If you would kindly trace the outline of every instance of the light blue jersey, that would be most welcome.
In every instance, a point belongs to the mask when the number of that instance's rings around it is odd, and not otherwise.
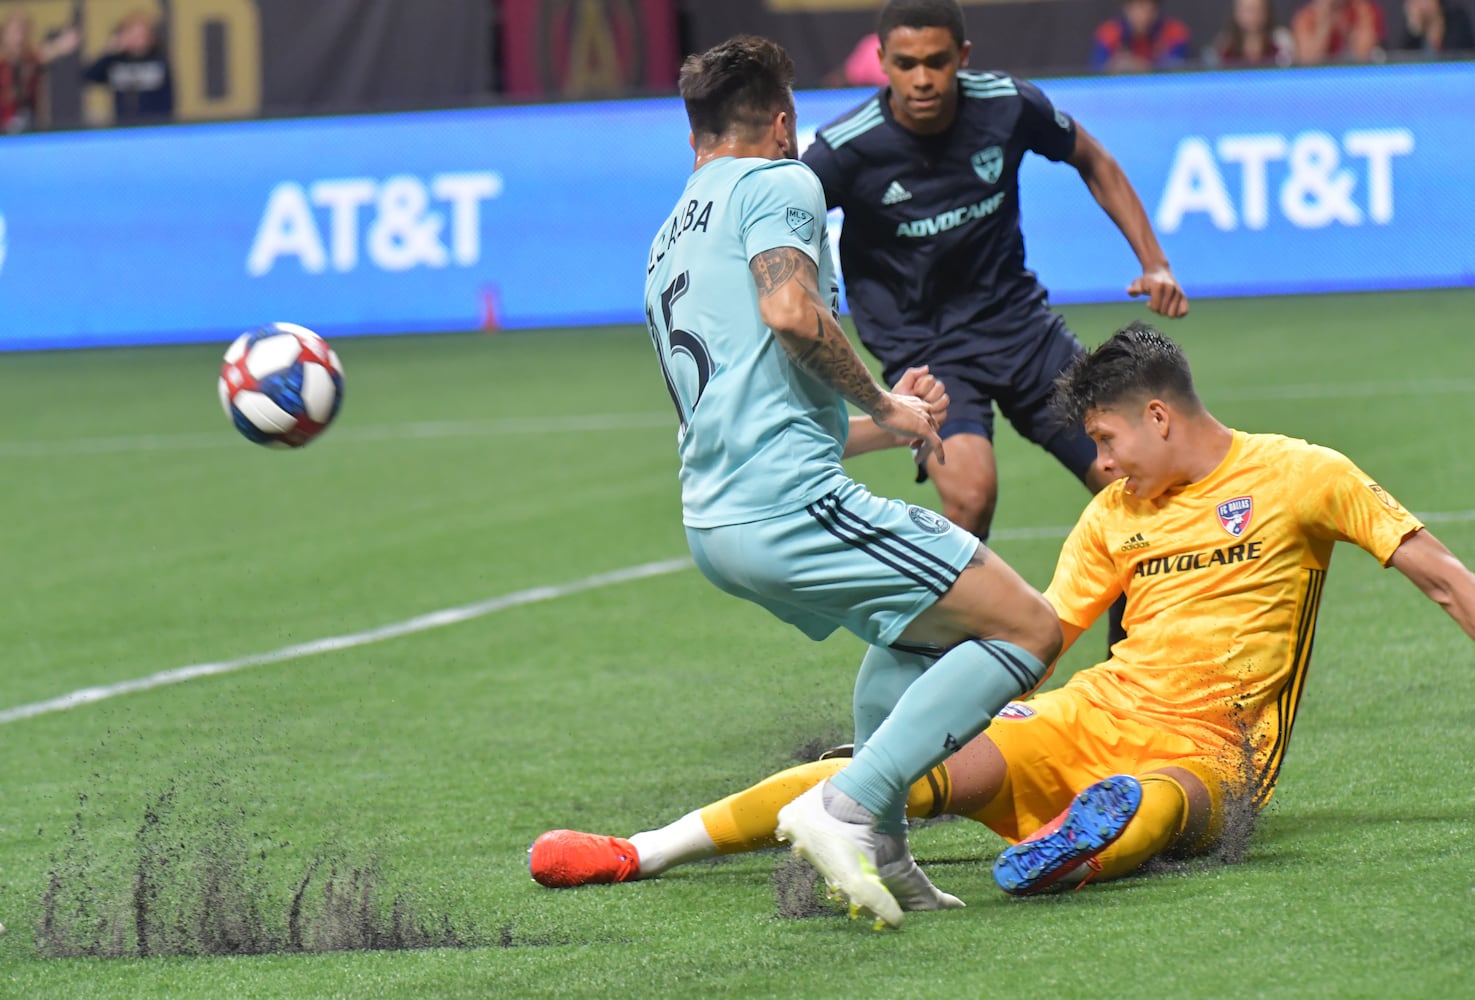
[[[649,328],[680,423],[678,435],[685,525],[699,529],[746,523],[802,509],[846,480],[839,461],[849,427],[844,398],[795,366],[762,319],[749,261],[764,251],[786,246],[800,249],[817,263],[820,292],[828,294],[832,311],[838,310],[838,291],[829,248],[823,191],[817,177],[799,161],[720,157],[693,173],[678,203],[651,244],[644,297]]]

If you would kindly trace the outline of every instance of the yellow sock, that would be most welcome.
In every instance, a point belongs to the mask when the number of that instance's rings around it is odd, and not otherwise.
[[[721,854],[746,852],[779,845],[774,835],[778,811],[803,792],[829,778],[849,763],[848,759],[838,758],[808,763],[773,774],[754,785],[702,808],[700,814],[703,825]]]
[[[951,796],[951,781],[946,762],[938,765],[911,786],[908,796],[906,814],[912,818],[933,818],[942,814],[948,810]]]
[[[1136,814],[1128,824],[1119,839],[1096,857],[1102,868],[1094,878],[1104,880],[1128,875],[1152,857],[1163,851],[1183,833],[1188,816],[1188,800],[1186,792],[1176,780],[1161,774],[1148,774],[1139,778],[1142,788],[1142,800]]]
[[[721,854],[739,853],[777,846],[778,842],[774,835],[778,811],[803,792],[838,773],[850,760],[843,758],[834,758],[801,765],[773,774],[754,785],[702,808],[699,813],[703,826]],[[951,787],[946,765],[942,763],[912,786],[908,797],[907,814],[912,817],[929,818],[938,815],[946,809]]]

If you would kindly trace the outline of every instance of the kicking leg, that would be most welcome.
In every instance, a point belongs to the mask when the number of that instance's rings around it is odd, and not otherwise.
[[[529,868],[534,880],[550,888],[623,882],[655,877],[673,867],[723,854],[751,851],[778,845],[774,832],[778,810],[801,793],[841,770],[849,761],[834,759],[810,763],[773,774],[748,788],[689,813],[659,829],[638,833],[627,839],[564,829],[548,831],[537,838],[529,849]]]
[[[745,789],[689,813],[663,827],[624,838],[566,830],[550,831],[537,838],[529,852],[529,868],[535,880],[551,888],[622,882],[655,877],[676,866],[721,855],[750,852],[780,845],[775,835],[778,810],[805,791],[832,776],[849,763],[847,757],[837,757],[796,766],[774,774]],[[947,762],[939,765],[912,786],[907,801],[907,815],[917,818],[932,818],[947,812],[953,783]]]
[[[1059,624],[1051,607],[1010,568],[980,545],[974,557],[945,595],[911,624],[902,639],[947,648],[948,652],[912,683],[849,767],[780,810],[778,834],[817,867],[834,888],[890,925],[900,924],[900,910],[877,876],[877,861],[887,854],[898,864],[910,861],[903,834],[896,844],[879,851],[878,822],[897,814],[912,784],[983,730],[1000,707],[1038,686],[1061,647]]]

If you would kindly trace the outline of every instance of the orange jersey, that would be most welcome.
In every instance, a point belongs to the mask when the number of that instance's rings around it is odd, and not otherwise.
[[[1187,737],[1228,764],[1248,748],[1257,805],[1264,803],[1274,786],[1306,678],[1319,602],[1335,541],[1353,541],[1386,565],[1400,543],[1423,525],[1341,453],[1297,439],[1236,431],[1228,455],[1208,477],[1149,502],[1126,495],[1120,480],[1093,497],[1064,545],[1047,596],[1062,621],[1086,629],[1125,591],[1125,639],[1114,646],[1109,660],[1077,674],[1067,685],[1108,711]]]

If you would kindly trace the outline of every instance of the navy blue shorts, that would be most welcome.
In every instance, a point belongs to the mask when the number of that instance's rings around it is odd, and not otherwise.
[[[1058,315],[1050,314],[1041,324],[1019,339],[1028,348],[1007,355],[981,350],[975,358],[927,361],[932,374],[944,383],[950,398],[949,415],[941,430],[942,438],[961,433],[979,434],[993,440],[994,403],[1021,436],[1045,449],[1082,481],[1097,455],[1096,446],[1080,425],[1066,425],[1050,405],[1055,380],[1075,357],[1085,350]],[[908,366],[882,359],[888,384],[893,384]],[[980,345],[995,346],[998,342],[982,331],[977,335]]]

